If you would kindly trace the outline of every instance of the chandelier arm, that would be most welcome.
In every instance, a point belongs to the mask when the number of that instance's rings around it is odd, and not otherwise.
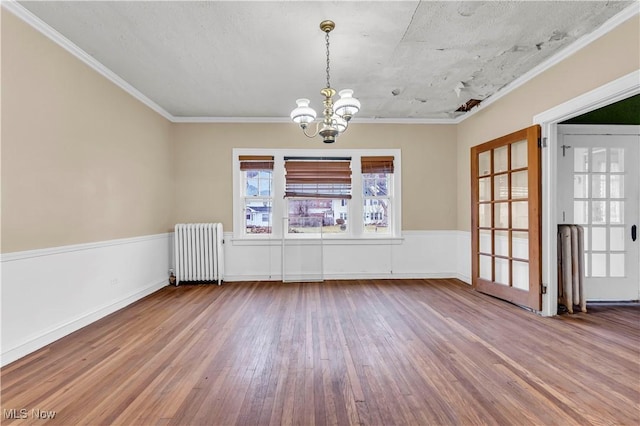
[[[316,128],[315,127],[315,132],[312,134],[308,134],[307,131],[308,126],[302,128],[304,135],[308,137],[308,138],[312,138],[318,135],[319,130],[319,126],[320,122],[315,122]]]

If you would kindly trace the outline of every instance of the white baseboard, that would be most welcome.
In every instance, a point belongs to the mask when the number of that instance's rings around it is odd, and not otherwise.
[[[428,273],[420,272],[406,272],[402,273],[382,274],[374,273],[370,274],[366,273],[355,273],[349,274],[345,273],[325,274],[322,280],[348,280],[371,279],[430,279],[453,278],[459,278],[455,272]],[[271,276],[253,275],[225,275],[225,282],[238,282],[261,281],[282,281],[282,276],[280,274]],[[288,280],[311,281],[319,280],[317,274],[311,274],[288,278]]]
[[[67,323],[56,327],[50,330],[43,331],[41,335],[18,346],[8,350],[0,355],[0,366],[4,366],[33,352],[92,323],[133,303],[141,299],[167,285],[167,279],[160,281],[150,285],[143,290],[124,298],[117,302],[102,307],[94,311],[80,317],[71,320]]]
[[[455,275],[455,278],[466,283],[467,284],[471,285],[472,284],[470,276],[464,275],[458,273],[458,274]]]
[[[11,253],[2,255],[2,292],[1,305],[2,335],[0,365],[6,365],[140,299],[168,284],[168,271],[170,263],[171,239],[169,233],[146,236]]]

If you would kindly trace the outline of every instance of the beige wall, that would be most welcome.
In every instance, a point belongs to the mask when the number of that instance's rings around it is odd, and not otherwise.
[[[97,73],[9,12],[2,11],[2,35],[2,112],[1,149],[2,253],[145,235],[169,231],[173,222],[172,215],[173,179],[170,123]]]
[[[264,148],[365,149],[400,148],[402,155],[402,229],[407,230],[442,230],[455,229],[456,194],[456,137],[454,125],[413,125],[359,124],[355,121],[346,133],[334,144],[324,144],[319,138],[307,139],[296,126],[289,124],[176,124],[174,128],[176,179],[176,221],[181,222],[204,221],[221,221],[226,230],[232,230],[232,148]]]
[[[457,128],[457,168],[458,172],[457,195],[457,229],[469,231],[470,227],[470,148],[487,141],[532,125],[534,116],[547,110],[636,70],[640,69],[640,19],[636,16],[509,94],[459,124]]]

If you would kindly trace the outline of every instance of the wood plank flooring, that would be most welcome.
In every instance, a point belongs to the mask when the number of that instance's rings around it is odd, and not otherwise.
[[[640,424],[640,310],[637,305],[617,306],[589,306],[590,313],[544,318],[475,291],[458,280],[382,280],[330,281],[323,283],[226,283],[222,286],[208,285],[167,287],[134,304],[1,369],[2,424],[239,425],[319,425],[330,424],[401,425],[447,425],[496,424],[503,425]],[[37,419],[35,410],[56,413],[52,419]]]

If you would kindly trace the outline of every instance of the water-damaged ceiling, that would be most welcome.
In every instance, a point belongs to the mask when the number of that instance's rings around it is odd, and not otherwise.
[[[167,1],[159,2],[125,1],[24,1],[18,3],[72,42],[174,117],[287,118],[297,98],[308,97],[317,111],[321,109],[320,89],[324,87],[326,62],[324,34],[317,25],[326,18],[335,21],[337,27],[331,34],[331,84],[335,89],[352,88],[362,103],[360,117],[399,119],[450,119],[464,113],[454,111],[471,99],[484,100],[580,38],[592,32],[634,2],[600,1],[485,1],[454,2],[410,1],[305,2],[299,1]]]

